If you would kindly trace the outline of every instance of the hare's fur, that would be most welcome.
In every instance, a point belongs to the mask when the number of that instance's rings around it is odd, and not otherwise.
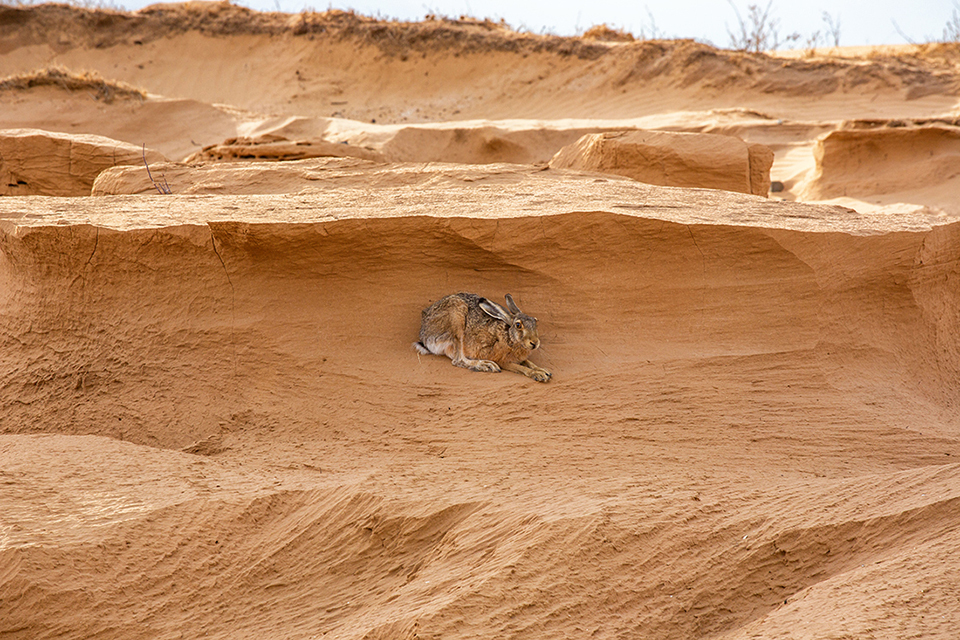
[[[536,319],[521,312],[509,294],[505,296],[506,308],[471,292],[447,295],[423,310],[420,340],[412,345],[421,353],[448,356],[454,365],[475,371],[494,372],[506,370],[522,374],[540,382],[548,382],[553,374],[529,361],[529,354],[540,346]]]

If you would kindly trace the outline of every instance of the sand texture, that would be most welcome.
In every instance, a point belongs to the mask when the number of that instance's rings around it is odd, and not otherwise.
[[[415,24],[387,23],[346,13],[259,14],[228,4],[188,3],[121,13],[48,5],[0,8],[0,204],[0,638],[317,638],[956,639],[960,615],[960,49],[938,45],[790,57],[719,51],[691,41],[613,41],[599,28],[581,39],[521,34],[490,21],[434,19]],[[514,299],[539,322],[542,345],[530,359],[554,373],[546,385],[513,373],[475,373],[414,350],[423,307],[457,290]]]

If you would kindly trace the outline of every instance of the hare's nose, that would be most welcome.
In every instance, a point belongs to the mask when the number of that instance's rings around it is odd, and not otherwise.
[[[539,342],[531,342],[531,348],[535,350],[536,349],[539,347]]]

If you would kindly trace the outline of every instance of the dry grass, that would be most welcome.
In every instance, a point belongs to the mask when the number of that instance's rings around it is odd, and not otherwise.
[[[72,7],[94,10],[103,10],[124,11],[123,7],[112,0],[66,0],[62,3]],[[49,0],[0,0],[0,7],[13,7],[17,8],[34,7],[49,2]]]
[[[137,98],[143,100],[147,92],[122,82],[104,79],[99,73],[88,71],[77,73],[61,67],[48,67],[41,69],[0,78],[0,91],[24,90],[36,87],[47,86],[54,86],[69,91],[85,91],[91,93],[94,99],[108,103],[117,98]]]
[[[594,26],[583,33],[582,38],[588,40],[594,40],[610,42],[633,42],[635,39],[632,34],[623,30],[615,29],[605,24]]]

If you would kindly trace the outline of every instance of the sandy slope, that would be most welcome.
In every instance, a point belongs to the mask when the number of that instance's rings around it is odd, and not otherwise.
[[[950,49],[794,62],[708,50],[692,42],[621,45],[514,34],[490,23],[386,25],[344,14],[276,16],[220,5],[115,14],[56,8],[0,9],[2,73],[21,74],[54,62],[139,86],[149,94],[130,98],[54,85],[0,88],[0,125],[106,135],[178,158],[236,136],[274,135],[271,150],[337,144],[390,163],[352,157],[239,163],[222,148],[202,166],[154,165],[175,188],[172,196],[151,195],[138,170],[120,167],[101,176],[137,195],[0,197],[0,634],[11,637],[412,638],[954,638],[960,625],[960,340],[960,215],[951,206],[956,69]],[[622,178],[543,168],[555,149],[587,132],[631,127],[730,133],[774,148],[787,199],[842,196],[850,209],[701,189],[657,187]],[[540,320],[544,348],[533,358],[556,373],[546,386],[512,374],[478,374],[412,351],[421,307],[456,289],[513,296]]]

